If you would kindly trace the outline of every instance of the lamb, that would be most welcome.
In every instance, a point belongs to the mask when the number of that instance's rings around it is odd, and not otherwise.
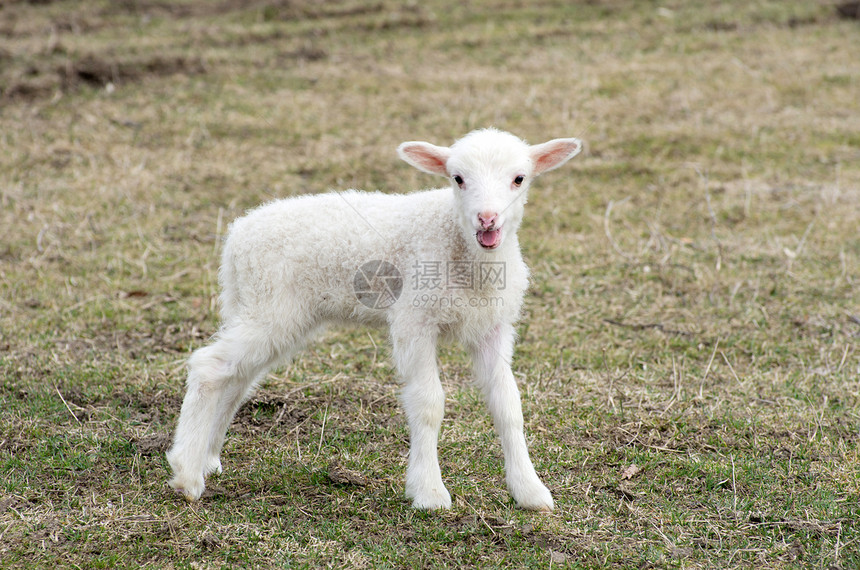
[[[447,148],[424,142],[406,142],[397,147],[400,158],[422,171],[447,177],[451,186],[401,195],[351,191],[281,199],[259,207],[233,223],[224,246],[219,276],[222,323],[212,343],[195,351],[189,359],[187,385],[174,440],[167,457],[174,474],[169,485],[191,502],[199,499],[205,488],[205,476],[222,471],[220,452],[234,414],[270,368],[294,355],[308,338],[326,324],[341,322],[389,326],[394,365],[402,383],[401,400],[411,434],[404,493],[415,508],[430,510],[451,507],[451,497],[442,480],[436,451],[445,398],[436,363],[437,342],[444,339],[458,340],[471,355],[475,382],[483,393],[503,448],[507,487],[519,508],[552,511],[553,496],[536,474],[527,449],[519,391],[510,367],[515,341],[514,324],[519,317],[529,273],[522,258],[517,236],[531,179],[544,172],[559,167],[581,151],[581,141],[570,137],[531,146],[513,135],[494,129],[475,130]]]

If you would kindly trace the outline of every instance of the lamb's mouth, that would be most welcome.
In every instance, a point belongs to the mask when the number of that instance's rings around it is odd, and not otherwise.
[[[494,249],[500,245],[501,241],[501,228],[498,227],[491,230],[481,230],[477,231],[476,236],[478,242],[481,247],[485,249]]]

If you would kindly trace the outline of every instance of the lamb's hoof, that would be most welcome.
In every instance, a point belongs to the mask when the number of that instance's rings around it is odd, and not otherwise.
[[[413,499],[412,507],[417,509],[430,511],[441,509],[449,509],[452,503],[450,495],[445,486],[435,486],[413,493],[408,493],[407,497]]]
[[[193,496],[193,494],[187,493],[184,489],[180,488],[175,488],[174,491],[189,503],[193,503],[197,501]]]
[[[534,485],[530,485],[527,489],[519,489],[517,493],[512,493],[518,506],[524,509],[542,512],[552,512],[554,507],[554,502],[550,492],[542,483],[538,482]]]
[[[521,507],[523,508],[534,511],[534,512],[547,513],[547,514],[553,512],[554,508],[554,505],[551,504],[547,505],[543,505],[536,507]]]
[[[178,477],[170,481],[168,484],[174,491],[190,503],[197,502],[205,489],[205,485],[201,477],[199,483],[183,484]]]

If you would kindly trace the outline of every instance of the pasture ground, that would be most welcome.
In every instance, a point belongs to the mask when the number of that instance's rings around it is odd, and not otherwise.
[[[686,2],[480,0],[476,1],[235,0],[11,1],[0,10],[0,567],[296,567],[857,568],[860,564],[860,105],[859,22],[839,18],[832,2],[745,0]],[[383,331],[332,329],[290,365],[274,372],[239,414],[223,451],[224,469],[199,504],[186,505],[167,488],[166,451],[183,395],[183,360],[217,329],[217,260],[227,223],[248,208],[273,198],[353,187],[393,192],[442,183],[399,163],[393,149],[404,139],[443,143],[490,124],[535,141],[578,135],[588,144],[580,158],[535,182],[520,237],[533,274],[515,359],[533,457],[558,506],[549,516],[515,509],[504,487],[501,453],[460,349],[445,347],[440,362],[448,401],[439,454],[454,504],[448,513],[416,513],[402,497],[408,438]]]

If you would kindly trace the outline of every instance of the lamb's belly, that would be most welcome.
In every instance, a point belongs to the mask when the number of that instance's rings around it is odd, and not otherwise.
[[[346,295],[342,290],[335,295],[316,295],[320,300],[319,308],[326,319],[381,326],[394,322],[415,322],[444,336],[467,342],[472,342],[481,338],[501,322],[514,322],[518,317],[521,300],[516,297],[512,300],[500,295],[476,295],[445,291],[416,293],[398,280],[378,278],[368,283],[359,272],[353,282],[351,291]]]

